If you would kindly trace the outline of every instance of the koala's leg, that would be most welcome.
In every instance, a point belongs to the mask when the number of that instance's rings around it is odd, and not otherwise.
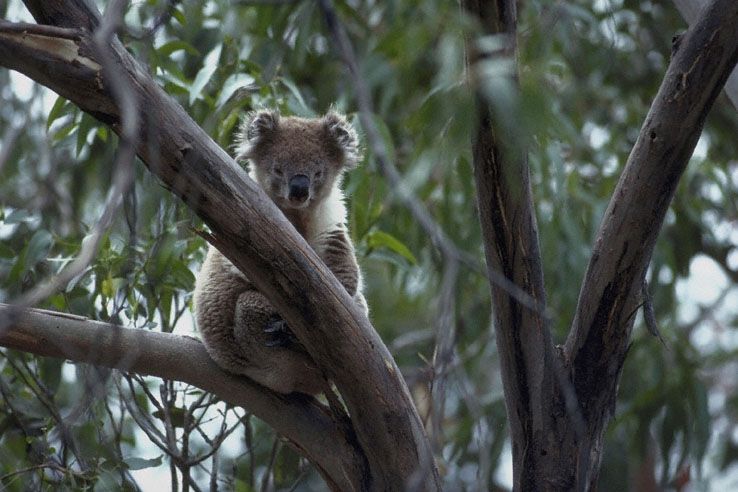
[[[240,351],[248,356],[249,362],[248,367],[243,373],[263,385],[275,391],[282,393],[298,392],[312,394],[320,393],[326,383],[314,362],[294,337],[266,298],[259,291],[249,290],[239,296],[235,310],[233,335]],[[289,339],[289,343],[275,343],[275,336],[280,337],[283,335]],[[277,335],[277,330],[283,333]]]

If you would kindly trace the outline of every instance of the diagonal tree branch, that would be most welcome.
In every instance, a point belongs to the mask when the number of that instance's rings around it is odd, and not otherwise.
[[[564,350],[582,413],[588,426],[587,438],[591,443],[582,443],[579,460],[593,459],[598,469],[604,432],[612,412],[634,321],[633,314],[639,304],[642,283],[661,227],[679,181],[688,163],[702,130],[706,116],[738,59],[738,3],[731,0],[715,0],[706,7],[682,39],[651,107],[606,211],[596,237],[589,265],[582,284],[576,313]],[[596,475],[585,479],[587,484],[596,480]],[[598,448],[596,455],[589,452]]]
[[[707,0],[674,0],[674,3],[677,7],[683,18],[687,21],[690,26],[694,24],[698,17],[701,9],[707,4]],[[736,110],[738,110],[738,70],[734,69],[728,78],[725,84],[725,92]]]
[[[605,389],[602,384],[603,378],[617,375],[624,359],[633,322],[632,314],[639,302],[641,284],[667,210],[699,137],[707,114],[738,59],[738,32],[734,29],[738,19],[738,4],[729,0],[716,0],[701,12],[701,17],[687,32],[674,56],[611,199],[596,237],[591,259],[582,286],[576,314],[565,348],[572,365],[574,382],[586,413],[590,403],[588,398],[614,394],[616,386]]]
[[[118,41],[114,39],[110,52],[114,63],[120,67],[146,112],[141,119],[136,148],[138,155],[172,192],[183,199],[213,231],[213,242],[236,266],[247,274],[283,316],[318,365],[337,386],[350,413],[355,434],[346,439],[354,439],[365,463],[352,467],[366,472],[357,482],[361,489],[403,489],[408,477],[421,468],[420,461],[431,455],[430,447],[402,376],[389,352],[365,316],[356,308],[343,287],[266,195],[247,177],[245,172],[192,121],[182,108],[159,87]],[[24,73],[69,99],[120,134],[120,111],[110,94],[110,82],[102,71],[99,56],[87,30],[81,29],[72,40],[67,29],[62,37],[20,34],[5,21],[0,21],[0,64]],[[51,2],[29,0],[28,5],[37,20],[63,27],[83,26],[89,28],[97,25],[99,16],[82,0]],[[423,477],[427,489],[438,489],[437,473]],[[224,203],[229,205],[230,214],[224,215]]]

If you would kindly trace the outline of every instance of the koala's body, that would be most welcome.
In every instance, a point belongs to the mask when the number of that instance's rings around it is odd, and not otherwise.
[[[243,124],[238,150],[238,159],[249,161],[249,174],[271,198],[331,270],[360,308],[367,312],[367,307],[362,291],[362,279],[346,224],[346,210],[340,186],[342,171],[355,167],[359,159],[357,134],[343,116],[333,112],[317,119],[282,117],[275,111],[262,110],[251,114]],[[292,334],[269,302],[237,268],[211,245],[197,279],[194,300],[196,322],[209,353],[216,363],[229,372],[245,375],[268,388],[281,393],[297,392],[315,394],[325,389],[325,380],[313,361]]]

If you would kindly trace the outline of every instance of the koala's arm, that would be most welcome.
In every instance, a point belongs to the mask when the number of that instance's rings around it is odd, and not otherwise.
[[[368,315],[368,307],[362,291],[363,285],[360,268],[357,261],[353,244],[350,239],[348,233],[344,227],[338,227],[320,235],[318,252],[320,256],[362,311]]]
[[[353,244],[349,238],[346,230],[342,228],[337,228],[321,235],[320,242],[319,254],[325,263],[341,283],[344,287],[350,296],[355,296],[360,285],[360,270],[355,255]]]

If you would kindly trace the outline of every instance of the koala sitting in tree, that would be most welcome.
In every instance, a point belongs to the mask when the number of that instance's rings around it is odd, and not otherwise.
[[[362,279],[346,224],[346,210],[340,185],[343,170],[355,168],[360,157],[356,132],[343,116],[332,111],[317,120],[280,116],[278,111],[262,110],[249,115],[242,126],[237,159],[249,161],[249,176],[266,192],[335,275],[360,308],[367,312],[367,306],[362,291]],[[245,375],[268,388],[281,393],[297,392],[315,394],[324,390],[325,382],[315,363],[295,338],[271,304],[239,270],[211,245],[197,279],[194,300],[196,323],[209,353],[216,363],[229,372]]]

